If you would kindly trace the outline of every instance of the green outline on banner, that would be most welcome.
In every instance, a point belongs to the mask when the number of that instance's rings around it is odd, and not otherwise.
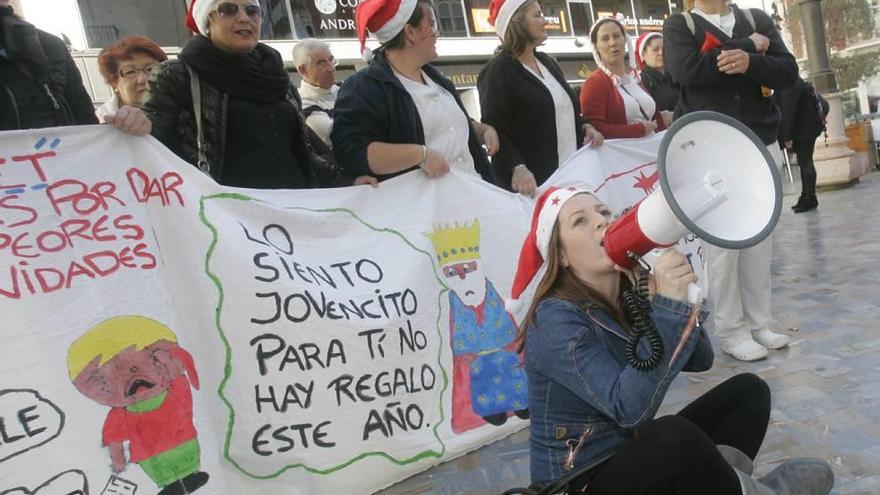
[[[210,261],[219,239],[219,232],[208,219],[204,209],[207,200],[227,199],[241,201],[253,201],[277,207],[277,205],[239,193],[220,193],[200,198],[199,218],[211,233],[212,239],[205,257],[205,272],[218,289],[218,301],[215,313],[215,324],[226,351],[224,375],[217,392],[221,400],[229,410],[229,419],[224,444],[224,457],[243,474],[254,479],[276,479],[289,469],[302,468],[310,473],[326,475],[342,469],[364,458],[372,456],[383,457],[395,464],[403,466],[430,457],[439,459],[445,454],[447,449],[438,432],[439,427],[446,419],[444,413],[444,397],[449,385],[449,377],[441,362],[442,345],[437,357],[437,364],[443,375],[443,386],[440,391],[440,419],[432,428],[434,436],[442,447],[441,451],[425,450],[407,459],[399,459],[382,451],[364,452],[339,465],[325,469],[314,468],[301,464],[287,465],[270,475],[256,475],[249,472],[230,456],[231,437],[235,422],[235,409],[224,394],[224,390],[232,374],[231,347],[220,324],[220,317],[224,301],[224,293],[221,281],[210,269]],[[315,209],[300,207],[280,207],[286,210],[298,210],[319,213],[346,213],[367,228],[376,232],[387,233],[398,237],[406,244],[416,251],[428,256],[434,269],[434,256],[412,244],[408,239],[399,232],[390,228],[376,228],[359,217],[353,211],[343,208]],[[442,344],[443,338],[440,328],[442,297],[449,289],[438,276],[435,268],[434,274],[437,281],[443,289],[438,294],[437,336]]]

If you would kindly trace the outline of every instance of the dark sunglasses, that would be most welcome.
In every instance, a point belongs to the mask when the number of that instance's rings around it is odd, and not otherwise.
[[[241,6],[232,2],[225,2],[218,5],[216,11],[222,17],[232,17],[237,16],[240,10],[243,10],[248,17],[254,19],[261,17],[262,11],[260,7],[256,5]]]

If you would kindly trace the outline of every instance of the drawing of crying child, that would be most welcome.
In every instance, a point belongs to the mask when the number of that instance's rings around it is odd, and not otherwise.
[[[128,462],[138,464],[160,489],[158,495],[174,495],[191,493],[207,483],[209,475],[200,471],[200,449],[193,420],[193,404],[190,386],[199,390],[199,379],[192,356],[178,344],[176,336],[168,327],[154,320],[140,316],[118,316],[98,324],[73,342],[68,351],[68,368],[73,385],[86,397],[111,408],[103,424],[102,443],[109,449],[114,473],[123,472]],[[125,459],[124,442],[129,442],[130,460]]]

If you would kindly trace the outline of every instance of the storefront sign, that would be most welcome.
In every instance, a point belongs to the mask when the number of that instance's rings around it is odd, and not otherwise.
[[[485,8],[473,8],[470,9],[473,20],[472,31],[478,33],[495,33],[494,26],[491,25],[488,20],[490,13],[489,9]]]

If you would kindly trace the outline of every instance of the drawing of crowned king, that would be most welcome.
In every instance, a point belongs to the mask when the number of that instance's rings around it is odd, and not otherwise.
[[[480,221],[476,219],[471,225],[437,225],[431,233],[425,234],[432,242],[445,283],[449,289],[450,339],[453,357],[452,414],[452,431],[461,433],[489,423],[497,426],[505,423],[511,412],[524,419],[528,418],[528,400],[526,376],[519,356],[515,350],[515,341],[518,329],[515,320],[505,308],[504,302],[490,280],[485,277],[480,256]]]

